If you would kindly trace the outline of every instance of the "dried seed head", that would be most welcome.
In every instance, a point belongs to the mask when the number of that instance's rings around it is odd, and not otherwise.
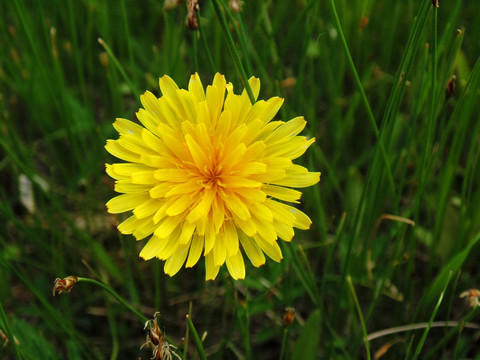
[[[187,9],[188,11],[186,21],[186,27],[191,30],[195,30],[198,29],[198,22],[196,14],[197,11],[199,11],[199,4],[198,0],[188,0],[187,3]]]
[[[152,360],[163,360],[161,359],[173,360],[172,355],[179,359],[181,359],[178,354],[176,354],[174,350],[176,347],[170,344],[165,340],[165,336],[163,332],[159,328],[157,319],[158,319],[161,313],[157,312],[153,315],[153,320],[150,320],[145,323],[145,329],[149,328],[148,329],[148,333],[146,337],[146,342],[139,349],[148,348],[152,347]]]
[[[289,307],[285,309],[284,318],[283,316],[283,321],[285,328],[287,328],[291,325],[295,318],[295,309]]]
[[[479,299],[480,295],[480,291],[477,289],[470,289],[468,290],[463,292],[459,297],[461,298],[465,298],[470,307],[474,308],[480,305]]]
[[[69,276],[63,279],[57,278],[54,283],[53,291],[53,295],[54,297],[57,291],[59,295],[60,294],[64,292],[70,292],[73,287],[77,282],[78,281],[78,277],[74,276]]]
[[[447,83],[445,91],[445,95],[446,99],[448,99],[454,95],[456,87],[456,75],[453,75],[449,80]]]

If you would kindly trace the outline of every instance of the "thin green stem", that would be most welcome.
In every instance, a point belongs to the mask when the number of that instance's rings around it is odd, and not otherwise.
[[[283,333],[281,346],[280,357],[279,359],[282,360],[284,359],[285,351],[286,341],[287,339],[288,327],[285,327]]]
[[[185,360],[187,360],[188,349],[189,341],[190,329],[187,325],[185,336],[184,346],[182,359]],[[192,301],[190,301],[189,304],[189,314],[193,313],[192,312]]]
[[[443,299],[444,294],[451,278],[452,273],[450,270],[447,280],[441,293],[438,300],[433,312],[429,320],[428,325],[425,329],[419,342],[416,348],[413,358],[413,360],[416,360],[419,356],[425,342],[430,329],[432,325],[434,319],[437,313],[441,303]]]
[[[125,0],[121,0],[121,8],[122,16],[124,24],[125,32],[125,40],[127,44],[127,46],[131,71],[133,78],[133,83],[137,84],[137,80],[134,65],[135,65],[132,47],[129,27],[126,7],[125,4]]]
[[[120,73],[126,82],[134,96],[137,97],[140,95],[140,92],[126,73],[123,67],[118,60],[111,49],[108,45],[103,39],[99,38],[98,37],[98,41],[100,44],[105,50],[117,69]]]
[[[137,316],[143,323],[146,323],[149,319],[135,309],[125,300],[109,286],[99,281],[93,279],[81,277],[78,277],[78,282],[85,282],[89,283],[94,284],[101,287],[112,295],[121,304],[127,309]]]
[[[220,21],[223,32],[225,37],[232,57],[245,89],[247,93],[252,104],[256,102],[246,74],[245,70],[241,61],[240,56],[236,48],[235,44],[224,15],[221,8],[218,0],[213,0],[213,4],[218,17]]]
[[[368,360],[371,360],[370,350],[369,346],[368,335],[367,331],[366,326],[362,312],[358,299],[356,295],[355,289],[350,275],[347,276],[347,280],[350,290],[351,294],[353,298],[358,315],[361,325],[364,338],[365,346]]]
[[[206,360],[206,357],[202,342],[197,332],[191,319],[190,315],[187,314],[186,317],[187,320],[187,324],[191,332],[195,342],[197,349],[199,355],[202,360]]]
[[[335,5],[335,0],[330,0],[330,4],[337,29],[346,55],[348,64],[353,75],[355,83],[360,93],[361,98],[371,124],[373,130],[378,142],[380,143],[380,149],[386,169],[388,181],[395,199],[395,186],[392,173],[391,168],[382,139],[382,134],[378,128],[376,122],[374,115],[372,111],[363,87],[362,83],[358,74],[350,52],[348,46]]]
[[[199,29],[200,36],[205,52],[211,70],[214,75],[217,71],[216,72],[216,67],[213,60],[206,38],[201,22],[200,10],[197,10],[196,14],[198,26],[198,31]]]

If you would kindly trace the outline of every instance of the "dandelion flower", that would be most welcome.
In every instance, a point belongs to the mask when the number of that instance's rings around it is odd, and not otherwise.
[[[115,191],[122,193],[106,203],[109,213],[133,212],[130,216],[117,227],[122,234],[132,234],[138,240],[150,237],[139,255],[146,260],[156,257],[165,261],[164,271],[172,277],[184,265],[192,268],[204,254],[207,280],[215,279],[221,266],[225,263],[233,279],[245,278],[244,252],[254,266],[259,267],[265,263],[265,254],[279,263],[283,255],[276,240],[292,241],[294,228],[308,229],[311,223],[307,215],[287,203],[298,203],[302,192],[291,188],[301,188],[313,185],[319,181],[320,173],[312,172],[291,162],[302,155],[315,140],[298,135],[307,124],[302,116],[286,122],[272,120],[282,105],[283,99],[274,97],[266,101],[257,101],[252,105],[246,92],[236,96],[231,83],[227,84],[224,76],[216,73],[212,85],[204,89],[197,73],[190,77],[188,90],[180,89],[170,77],[164,76],[159,80],[162,96],[158,98],[148,91],[140,97],[144,108],[135,114],[142,125],[123,119],[117,119],[113,125],[120,135],[118,140],[107,140],[106,150],[125,162],[106,165],[106,171],[115,181]],[[260,89],[260,81],[252,77],[249,82],[256,100]]]

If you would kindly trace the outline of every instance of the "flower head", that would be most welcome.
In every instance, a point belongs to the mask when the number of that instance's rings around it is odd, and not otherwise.
[[[204,253],[207,280],[214,279],[225,262],[233,279],[244,278],[245,272],[242,250],[256,268],[265,263],[265,254],[277,262],[283,258],[277,239],[289,241],[295,236],[293,228],[308,229],[311,223],[307,215],[287,203],[297,203],[302,192],[292,189],[314,185],[319,181],[320,173],[310,172],[304,167],[292,163],[315,141],[299,135],[306,123],[302,116],[286,122],[272,120],[282,105],[283,99],[274,97],[266,101],[257,101],[252,105],[246,92],[236,96],[231,83],[227,84],[224,76],[216,74],[212,84],[204,90],[197,73],[190,77],[188,90],[181,89],[167,76],[160,78],[160,88],[163,95],[159,99],[148,91],[140,97],[144,108],[137,111],[137,117],[143,126],[124,119],[117,119],[114,126],[121,136],[116,140],[107,140],[106,148],[110,153],[126,162],[105,165],[107,173],[116,180],[115,190],[122,194],[110,200],[106,205],[110,213],[134,212],[117,227],[124,234],[133,234],[138,241],[151,236],[139,255],[147,260],[155,257],[166,261],[164,271],[172,277],[186,263],[186,267],[193,267]],[[249,82],[256,99],[260,89],[260,81],[252,77]]]
[[[57,291],[59,295],[60,294],[64,292],[69,293],[77,282],[79,277],[75,276],[67,276],[66,278],[62,279],[59,278],[55,279],[54,284],[53,291],[53,295],[54,297]]]

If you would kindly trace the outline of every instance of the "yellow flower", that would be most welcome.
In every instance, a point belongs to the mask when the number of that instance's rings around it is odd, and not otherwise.
[[[132,234],[138,240],[151,236],[139,255],[146,260],[156,257],[166,261],[164,271],[171,276],[177,273],[186,261],[186,267],[193,267],[204,253],[207,280],[214,279],[225,262],[233,279],[245,278],[245,271],[242,250],[255,267],[265,264],[265,254],[277,262],[283,258],[277,239],[289,241],[295,236],[293,228],[308,229],[311,223],[307,215],[286,203],[297,203],[302,193],[293,189],[315,185],[321,174],[292,163],[315,141],[299,135],[306,123],[302,116],[286,122],[272,120],[282,105],[283,99],[274,97],[266,101],[257,101],[252,105],[245,90],[241,95],[234,94],[232,83],[227,84],[224,76],[216,74],[212,84],[205,91],[197,73],[190,77],[188,90],[180,89],[169,76],[160,78],[160,87],[163,97],[157,98],[148,91],[140,97],[144,108],[137,111],[137,117],[143,126],[124,119],[116,119],[114,126],[120,135],[119,140],[107,140],[106,148],[109,153],[127,162],[106,165],[106,172],[116,180],[115,190],[122,194],[110,200],[106,205],[110,213],[134,212],[117,227],[124,234]],[[249,82],[256,100],[260,89],[260,81],[252,77]]]

